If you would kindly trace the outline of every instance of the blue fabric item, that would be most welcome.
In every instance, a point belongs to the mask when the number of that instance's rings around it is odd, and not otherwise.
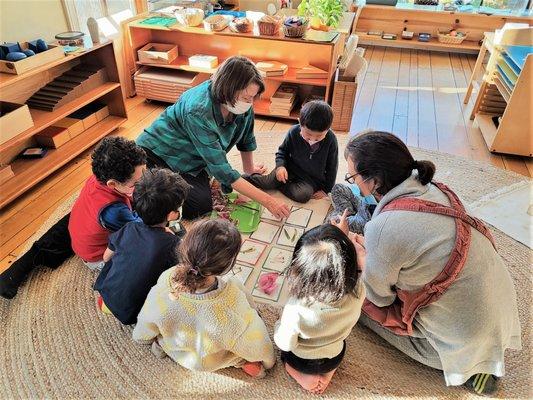
[[[152,286],[154,286],[161,273],[176,264],[177,260],[176,247],[181,239],[182,235],[174,235],[159,227],[150,227],[141,222],[131,222],[118,231],[110,235],[108,248],[115,252],[112,259],[106,263],[96,281],[94,289],[99,291],[105,304],[117,319],[126,325],[136,323],[137,317]]]
[[[351,190],[355,196],[361,198],[366,204],[371,205],[376,205],[377,203],[373,195],[363,196],[361,194],[359,187],[355,184],[350,184],[349,186]]]
[[[121,202],[116,202],[118,203],[113,203],[103,209],[100,213],[99,221],[102,226],[112,232],[116,232],[128,223],[133,221],[136,222],[142,222],[142,219],[138,216],[136,212],[129,209],[127,205]]]
[[[246,17],[246,12],[236,11],[218,10],[207,14],[206,16],[215,15],[228,15],[232,16],[236,18],[242,18]]]

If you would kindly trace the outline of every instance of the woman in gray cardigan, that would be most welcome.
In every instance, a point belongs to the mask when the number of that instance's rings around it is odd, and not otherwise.
[[[504,375],[504,353],[507,348],[520,349],[521,343],[516,294],[509,272],[494,247],[490,233],[482,222],[467,215],[458,197],[444,185],[432,181],[436,166],[429,161],[415,161],[404,143],[393,134],[370,131],[355,137],[348,143],[345,153],[348,164],[347,182],[357,184],[363,196],[374,195],[378,203],[371,220],[365,225],[364,238],[356,237],[359,258],[364,264],[363,281],[366,287],[367,299],[359,321],[408,356],[428,366],[442,370],[447,385],[466,385],[479,394],[490,394],[496,390],[497,378]],[[337,224],[342,230],[349,230],[344,217]]]

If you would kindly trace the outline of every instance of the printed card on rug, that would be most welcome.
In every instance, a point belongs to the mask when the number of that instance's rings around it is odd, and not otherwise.
[[[241,249],[237,257],[237,261],[252,265],[255,265],[259,259],[266,248],[266,244],[261,243],[253,241],[249,239],[247,239],[242,242]]]
[[[255,232],[250,235],[250,238],[256,240],[267,243],[271,243],[274,239],[280,228],[280,227],[267,222],[261,221],[258,226]]]
[[[280,294],[285,281],[285,277],[275,272],[262,270],[256,282],[253,290],[252,295],[256,297],[276,302],[279,300]]]
[[[278,237],[277,244],[294,248],[298,240],[302,235],[304,233],[304,229],[300,227],[292,226],[288,225],[284,225],[281,229],[280,235]]]
[[[279,218],[275,216],[266,208],[264,208],[261,217],[263,219],[265,219],[273,221],[280,222],[282,221],[282,218]]]
[[[245,285],[248,279],[253,271],[253,267],[252,267],[245,265],[239,264],[235,264],[235,265],[232,270],[233,276],[242,282],[243,285]]]
[[[265,261],[262,268],[275,271],[282,272],[289,266],[292,260],[292,251],[276,247],[271,247],[271,248]]]
[[[287,218],[286,223],[293,225],[299,226],[304,228],[308,226],[310,219],[313,213],[313,211],[309,209],[293,206],[291,209],[291,215]]]

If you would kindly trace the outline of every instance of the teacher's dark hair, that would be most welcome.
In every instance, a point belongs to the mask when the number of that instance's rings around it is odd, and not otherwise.
[[[230,103],[233,107],[236,102],[238,93],[246,88],[251,84],[255,84],[259,86],[259,90],[257,96],[261,95],[265,90],[264,82],[259,72],[253,63],[247,58],[240,56],[234,56],[227,59],[217,70],[211,79],[212,83],[211,92],[213,97],[218,103],[223,104]]]
[[[413,169],[418,170],[418,178],[422,185],[428,184],[433,178],[436,169],[434,164],[430,161],[416,161],[411,154],[407,147],[398,137],[391,133],[379,131],[365,131],[352,138],[347,145],[345,151],[345,158],[351,160],[354,164],[356,170],[364,180],[374,178],[378,181],[377,193],[384,195],[392,189],[397,186],[411,175]]]

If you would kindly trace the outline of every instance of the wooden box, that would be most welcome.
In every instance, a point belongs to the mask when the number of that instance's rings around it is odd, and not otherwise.
[[[0,101],[0,144],[2,144],[35,125],[27,105],[23,105],[19,104]]]
[[[69,141],[71,137],[67,129],[63,127],[51,126],[39,132],[34,137],[39,145],[44,146],[50,148],[58,148]]]
[[[169,64],[173,62],[178,56],[178,47],[173,44],[149,43],[144,46],[138,50],[138,55],[139,61],[143,63],[156,64]]]
[[[15,62],[0,60],[0,72],[3,72],[13,74],[21,74],[30,70],[64,57],[65,57],[62,46],[54,45],[48,45],[48,50],[45,51]],[[26,42],[20,43],[23,50],[28,49],[28,43]]]
[[[73,138],[77,136],[83,132],[84,130],[83,121],[78,119],[70,118],[67,117],[55,122],[55,126],[60,127],[67,129],[71,138]]]
[[[343,132],[349,132],[351,125],[352,116],[355,103],[357,84],[354,77],[348,79],[343,76],[343,70],[337,69],[335,77],[332,100],[331,103],[334,115],[332,125],[332,130]]]

